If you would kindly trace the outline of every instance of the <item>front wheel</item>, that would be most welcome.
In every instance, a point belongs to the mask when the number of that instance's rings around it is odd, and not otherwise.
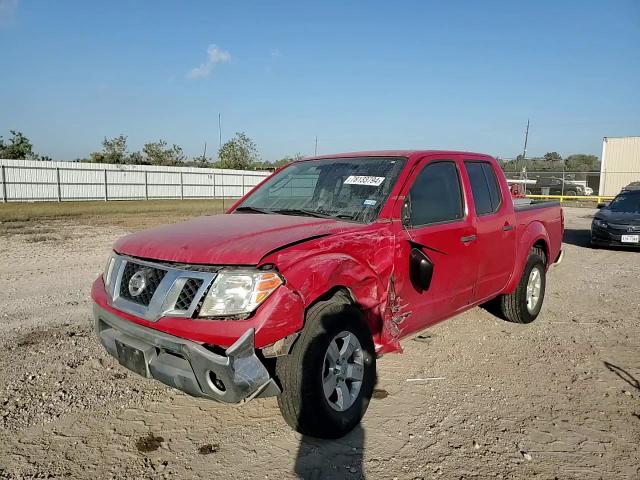
[[[526,324],[535,320],[541,310],[544,298],[546,285],[546,257],[544,251],[539,248],[533,248],[530,253],[523,273],[516,289],[513,293],[501,296],[498,300],[500,307],[501,316],[506,320],[516,323]]]
[[[300,433],[319,438],[339,438],[354,428],[366,412],[376,380],[375,353],[371,334],[360,311],[344,297],[339,294],[328,300],[321,301],[312,306],[307,313],[305,327],[289,355],[279,358],[276,365],[276,373],[281,383],[283,392],[278,398],[279,407],[286,422]]]

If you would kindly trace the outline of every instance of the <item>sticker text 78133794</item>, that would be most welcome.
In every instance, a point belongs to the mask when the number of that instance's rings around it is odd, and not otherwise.
[[[345,179],[344,184],[357,185],[376,186],[380,186],[384,181],[386,177],[368,176],[363,176],[351,175]]]

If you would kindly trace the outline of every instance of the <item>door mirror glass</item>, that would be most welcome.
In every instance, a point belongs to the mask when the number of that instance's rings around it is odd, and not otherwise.
[[[421,292],[425,291],[429,289],[433,273],[433,265],[427,256],[418,248],[412,248],[410,255],[410,266],[409,270],[411,282],[415,289]]]

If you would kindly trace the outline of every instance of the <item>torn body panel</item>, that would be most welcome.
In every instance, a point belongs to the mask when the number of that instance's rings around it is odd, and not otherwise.
[[[395,330],[388,324],[394,320],[386,313],[389,281],[394,268],[395,259],[396,223],[388,222],[380,222],[362,228],[357,232],[348,232],[314,240],[268,255],[262,259],[261,263],[272,263],[278,265],[289,286],[299,294],[307,308],[328,292],[338,288],[347,289],[358,306],[362,309],[372,333],[376,350],[384,353],[399,350],[398,335],[391,335],[385,332]]]

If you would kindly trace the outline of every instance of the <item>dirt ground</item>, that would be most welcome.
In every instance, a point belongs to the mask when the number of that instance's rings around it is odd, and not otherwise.
[[[568,478],[583,479],[640,478],[640,252],[588,248],[588,230],[593,210],[566,208],[565,262],[549,274],[545,304],[539,320],[523,327],[498,320],[479,308],[432,328],[420,338],[405,342],[405,354],[380,358],[378,389],[360,428],[338,441],[320,441],[301,437],[286,426],[272,397],[235,408],[193,398],[122,369],[98,344],[91,330],[89,286],[100,271],[114,240],[129,230],[130,225],[95,225],[71,219],[39,221],[28,229],[6,228],[0,239],[0,478],[228,478],[232,479],[329,478],[407,479],[424,478]]]

